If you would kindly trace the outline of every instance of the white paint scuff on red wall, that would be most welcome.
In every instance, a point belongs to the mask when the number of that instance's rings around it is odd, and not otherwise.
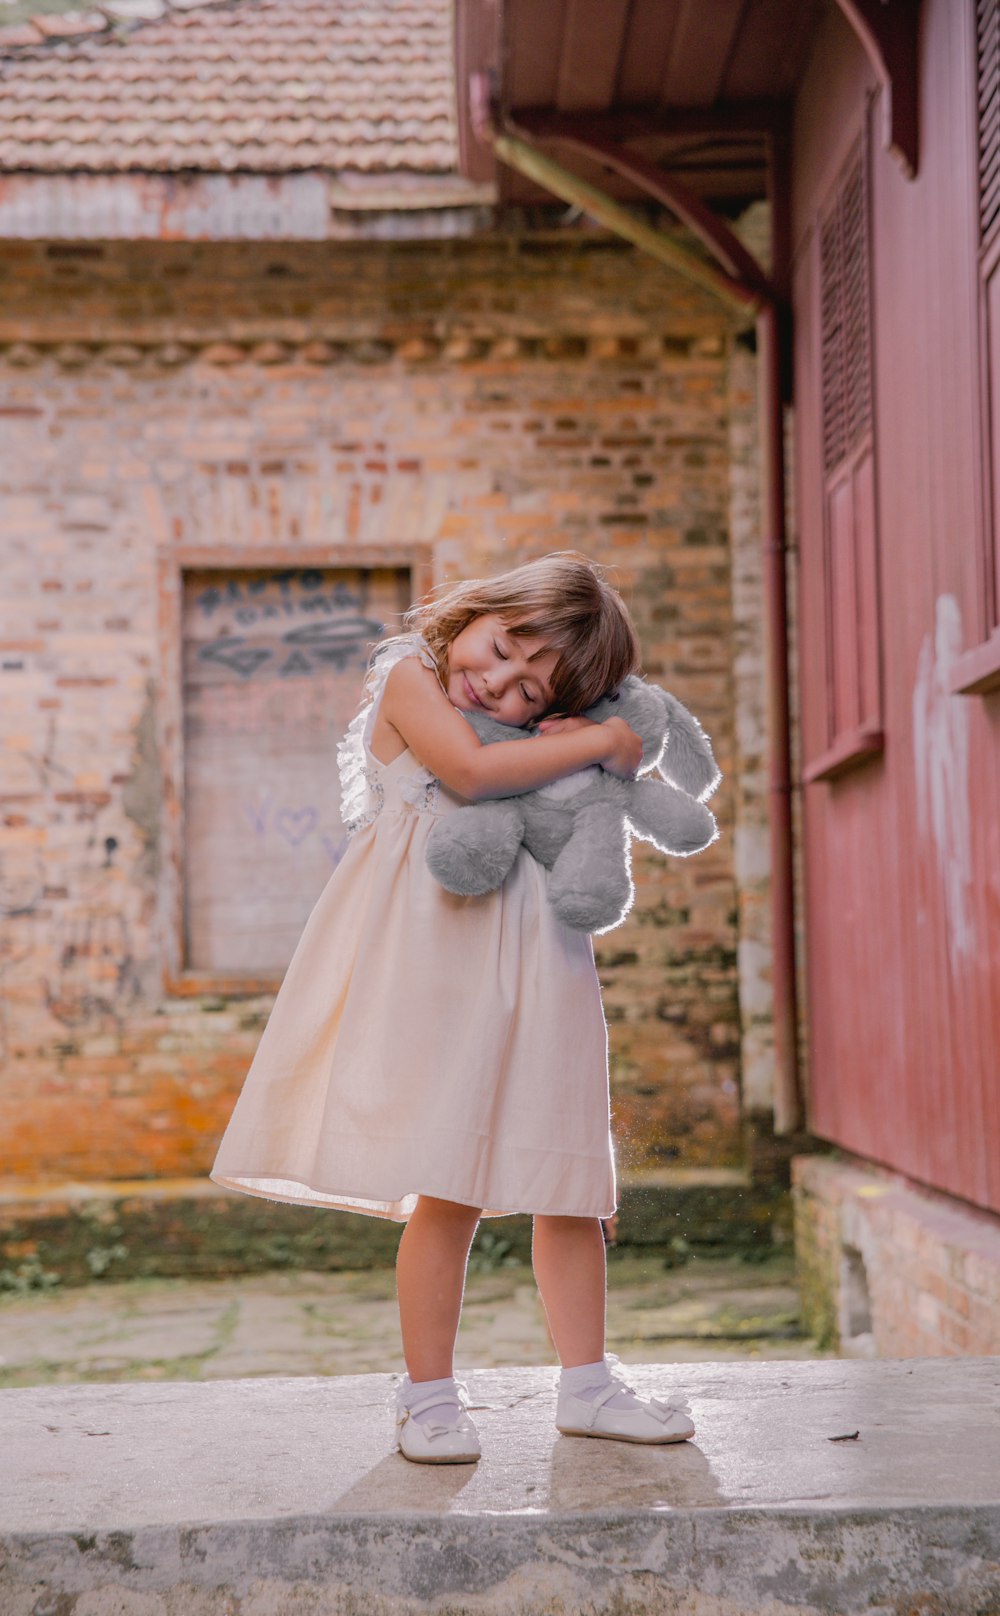
[[[944,891],[951,961],[970,955],[975,947],[974,924],[969,900],[972,880],[971,828],[969,804],[969,713],[966,701],[950,692],[950,669],[963,647],[960,607],[952,595],[941,595],[936,601],[934,633],[925,636],[919,655],[913,697],[913,724],[918,820],[921,835],[932,842]]]

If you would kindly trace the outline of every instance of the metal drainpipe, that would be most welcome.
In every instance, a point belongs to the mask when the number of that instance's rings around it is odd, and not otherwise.
[[[772,946],[772,992],[775,1053],[774,1125],[777,1135],[795,1133],[804,1124],[798,1049],[788,673],[784,440],[781,383],[781,341],[777,299],[706,263],[586,181],[568,171],[520,137],[496,129],[480,104],[475,122],[479,138],[489,141],[501,160],[702,286],[742,317],[755,314],[759,371],[759,424],[761,452],[763,569],[766,604],[769,761]]]
[[[756,324],[759,374],[763,565],[768,647],[767,702],[769,757],[772,948],[772,989],[775,1059],[774,1129],[781,1136],[801,1130],[804,1118],[799,1068],[795,932],[787,597],[784,450],[784,427],[782,405],[780,323],[776,303],[770,299],[759,311]]]

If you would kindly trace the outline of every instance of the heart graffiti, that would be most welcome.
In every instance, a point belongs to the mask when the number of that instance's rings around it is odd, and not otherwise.
[[[319,818],[316,808],[307,807],[297,810],[283,808],[275,816],[273,821],[274,827],[283,838],[293,847],[298,847],[317,826]]]

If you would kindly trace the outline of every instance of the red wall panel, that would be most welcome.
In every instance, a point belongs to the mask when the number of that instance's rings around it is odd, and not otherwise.
[[[858,594],[861,710],[869,708],[881,674],[885,751],[837,779],[804,787],[806,952],[808,973],[811,1126],[822,1137],[981,1205],[1000,1210],[1000,696],[951,694],[951,665],[983,637],[983,483],[975,150],[973,0],[925,0],[921,33],[921,166],[914,182],[882,148],[883,105],[860,44],[832,7],[799,92],[794,141],[796,457],[801,556],[799,666],[804,754],[821,752],[833,712],[852,696],[841,679],[830,688],[830,633],[846,634],[857,571],[850,579],[834,567],[831,599],[827,546],[843,536],[825,509],[819,400],[816,223],[841,159],[860,131],[870,132],[875,499],[845,507],[844,521],[856,523],[859,504],[877,512],[878,577],[869,574]],[[875,554],[861,534],[856,560]]]

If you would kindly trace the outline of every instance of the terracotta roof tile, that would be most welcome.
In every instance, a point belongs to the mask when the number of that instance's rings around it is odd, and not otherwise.
[[[312,169],[451,174],[458,166],[452,73],[450,0],[109,0],[101,13],[90,9],[34,17],[30,23],[0,31],[0,172],[170,172],[175,170],[289,172]]]

